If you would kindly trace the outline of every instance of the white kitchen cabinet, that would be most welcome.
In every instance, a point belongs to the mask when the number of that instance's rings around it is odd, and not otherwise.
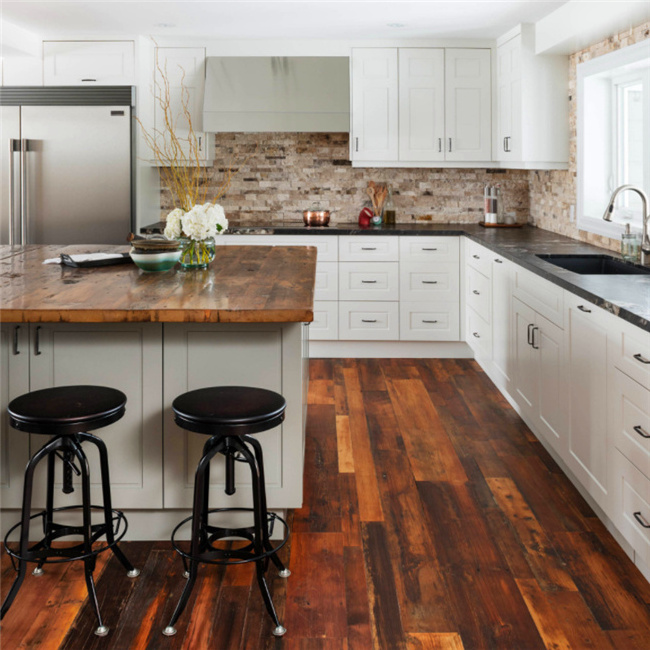
[[[338,300],[338,263],[334,262],[317,262],[315,278],[314,299],[318,301],[334,301]]]
[[[277,324],[218,324],[185,323],[165,325],[164,358],[164,472],[165,482],[164,503],[166,508],[191,508],[195,473],[207,436],[182,430],[175,424],[171,404],[178,395],[188,391],[212,386],[227,385],[253,386],[272,390],[284,395],[287,401],[286,418],[280,426],[257,435],[263,448],[268,505],[272,508],[300,507],[302,503],[302,470],[287,471],[287,468],[301,468],[303,461],[303,407],[301,400],[305,367],[299,351],[303,343],[303,325],[299,323]],[[237,474],[237,493],[229,498],[224,495],[225,475],[223,457],[219,456],[211,463],[210,502],[213,507],[227,506],[250,507],[252,503],[250,472],[243,468]]]
[[[567,426],[564,338],[564,332],[556,325],[516,298],[513,298],[513,322],[514,346],[513,371],[515,379],[515,398],[521,409],[539,432],[559,453],[563,453]]]
[[[399,257],[399,248],[398,237],[392,236],[367,236],[341,236],[339,242],[339,260],[342,262],[383,262],[398,261]]]
[[[313,320],[309,325],[309,340],[338,340],[338,300],[332,301],[328,300],[326,301],[314,300]]]
[[[494,158],[507,166],[529,168],[566,168],[568,163],[569,145],[568,117],[569,105],[567,94],[568,80],[568,57],[563,55],[535,55],[534,24],[524,24],[510,31],[497,41],[496,106]]]
[[[608,460],[607,403],[607,331],[609,326],[615,326],[614,316],[573,294],[567,293],[565,325],[567,348],[567,367],[570,414],[567,463],[581,483],[604,509],[608,490],[607,469]]]
[[[445,153],[443,144],[445,136],[445,52],[443,48],[399,48],[399,161],[445,161]]]
[[[214,156],[214,136],[202,131],[202,122],[203,98],[205,82],[205,48],[197,47],[156,47],[155,54],[157,64],[154,71],[155,104],[154,109],[154,124],[158,138],[162,138],[161,146],[165,145],[164,135],[166,129],[164,113],[160,106],[159,98],[169,94],[173,130],[179,139],[179,144],[184,155],[189,160],[190,152],[188,139],[190,135],[190,121],[195,135],[198,152],[199,164],[206,164],[211,162]],[[184,101],[188,109],[187,116],[183,108]]]
[[[353,302],[341,301],[339,305],[339,340],[367,340],[394,341],[399,339],[399,302]]]
[[[96,435],[104,440],[108,449],[113,507],[153,509],[162,508],[162,419],[160,398],[162,387],[162,325],[157,323],[124,323],[54,324],[45,323],[30,325],[29,361],[31,391],[59,386],[88,384],[103,385],[119,389],[127,395],[126,414],[115,423],[97,431]],[[94,502],[101,501],[101,486],[98,459],[91,446],[85,446],[91,468],[91,492]],[[44,444],[43,436],[31,435],[32,452]],[[62,505],[64,496],[57,490],[56,498]],[[42,500],[44,491],[35,489]],[[45,474],[39,473],[36,478],[43,480]]]
[[[466,319],[467,343],[474,351],[477,359],[484,363],[489,363],[491,356],[491,342],[492,336],[491,325],[486,321],[471,306],[466,306]]]
[[[7,410],[8,403],[13,399],[29,391],[29,325],[4,323],[0,325],[0,495],[0,505],[4,508],[20,508],[22,501],[22,492],[25,467],[30,457],[30,435],[10,428]]]
[[[430,301],[424,302],[410,302],[400,301],[399,307],[400,319],[399,329],[400,333],[400,340],[407,341],[459,341],[460,310],[458,303],[451,303]]]
[[[609,329],[608,338],[608,353],[611,364],[643,386],[650,388],[650,332],[645,331],[619,318],[616,328]]]
[[[399,236],[399,257],[401,262],[411,263],[412,262],[458,262],[460,254],[460,238],[451,236]]]
[[[447,48],[445,52],[445,117],[446,147],[445,160],[450,161],[491,161],[492,142],[491,115],[491,51],[487,49]]]
[[[351,155],[353,161],[394,161],[398,159],[398,48],[352,48],[352,112]]]
[[[426,301],[454,303],[458,303],[460,299],[460,292],[459,267],[458,262],[400,262],[399,268],[400,288],[399,295],[402,300],[419,302]]]
[[[491,284],[492,318],[492,361],[493,379],[499,388],[509,393],[512,375],[513,353],[512,320],[511,314],[512,306],[512,272],[513,266],[509,261],[498,255],[492,254]]]
[[[399,297],[399,264],[395,262],[340,262],[339,267],[339,299],[343,301],[397,301]]]
[[[43,77],[45,86],[95,86],[130,85],[135,84],[134,41],[43,41]]]

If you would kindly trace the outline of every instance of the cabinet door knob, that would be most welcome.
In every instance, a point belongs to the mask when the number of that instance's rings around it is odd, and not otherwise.
[[[442,138],[439,138],[438,141],[439,146],[438,151],[438,152],[442,152]]]
[[[473,332],[473,336],[477,338],[480,338],[480,336],[477,332]]]
[[[80,82],[96,82],[96,79],[92,78],[85,78],[80,80],[82,81]]]
[[[495,263],[503,264],[502,263],[504,262],[501,259],[495,258]]]
[[[583,312],[587,313],[591,313],[592,310],[588,309],[582,305],[578,305],[578,309],[582,311]]]
[[[649,360],[644,357],[639,353],[632,356],[638,361],[644,364],[650,364],[650,360]]]
[[[640,511],[639,512],[635,512],[633,513],[635,518],[639,523],[641,526],[647,529],[650,529],[650,523],[647,522],[643,516]]]
[[[639,434],[642,437],[646,439],[650,439],[650,433],[646,432],[641,425],[633,426],[633,430]]]
[[[480,259],[480,256],[476,254],[474,254],[471,256],[475,259]]]

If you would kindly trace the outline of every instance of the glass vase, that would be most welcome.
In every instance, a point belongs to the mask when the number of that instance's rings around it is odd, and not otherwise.
[[[180,263],[183,269],[205,269],[213,260],[215,256],[215,242],[213,238],[209,238],[204,240],[198,241],[190,239],[182,239],[183,247],[180,259]]]

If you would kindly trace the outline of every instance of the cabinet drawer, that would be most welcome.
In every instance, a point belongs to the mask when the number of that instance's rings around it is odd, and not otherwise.
[[[134,41],[44,41],[43,46],[43,77],[45,86],[86,85],[90,86],[105,85],[129,85],[135,82]]]
[[[310,340],[338,340],[338,301],[314,301],[314,319],[309,326],[309,336]]]
[[[447,237],[419,236],[410,237],[402,235],[399,239],[399,253],[401,262],[459,262],[459,238],[451,236]]]
[[[613,379],[610,390],[610,422],[609,429],[613,436],[615,445],[646,477],[650,479],[650,391],[637,383],[618,370],[614,370],[612,374]]]
[[[564,316],[563,312],[564,292],[560,287],[515,265],[513,280],[513,295],[555,324],[563,328]]]
[[[427,264],[422,262],[412,263],[406,263],[400,262],[400,299],[407,301],[434,301],[458,302],[460,298],[459,291],[459,267],[457,262],[443,262]]]
[[[612,483],[611,518],[625,538],[639,555],[646,564],[650,562],[650,480],[645,476],[617,450],[614,450]]]
[[[421,341],[458,341],[460,333],[459,323],[460,319],[460,310],[459,303],[440,303],[400,302],[400,340]]]
[[[316,301],[338,300],[338,263],[334,262],[321,262],[319,261],[316,266],[315,283],[315,292],[314,297]]]
[[[399,263],[385,263],[343,262],[339,264],[339,300],[357,300],[361,301],[374,300],[396,301],[399,297]]]
[[[477,356],[489,358],[491,355],[491,327],[486,321],[482,319],[478,313],[474,311],[471,307],[467,307],[466,312],[466,317],[467,329],[466,336],[467,342],[474,351]]]
[[[467,264],[477,270],[488,278],[491,278],[492,258],[495,256],[489,250],[473,241],[466,239],[466,258]]]
[[[650,333],[645,331],[626,322],[621,319],[617,319],[616,327],[610,328],[608,335],[608,350],[610,354],[610,362],[626,374],[645,386],[650,388]]]
[[[361,235],[359,236],[340,236],[339,243],[340,248],[339,255],[340,261],[397,261],[399,257],[398,237],[394,236],[369,236]]]
[[[399,340],[399,304],[395,302],[339,302],[339,340]]]
[[[491,282],[489,278],[480,273],[472,267],[468,267],[467,272],[466,304],[474,309],[487,323],[491,323],[490,309],[491,299]]]
[[[310,246],[318,248],[317,262],[336,262],[338,259],[338,237],[323,235],[319,236],[299,235],[290,236],[286,235],[242,235],[233,234],[224,236],[228,245],[258,245],[281,246]]]

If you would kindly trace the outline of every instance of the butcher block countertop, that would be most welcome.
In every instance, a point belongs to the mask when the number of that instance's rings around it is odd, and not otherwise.
[[[43,264],[44,259],[58,257],[60,253],[75,254],[98,252],[127,252],[125,246],[46,246],[30,245],[23,247],[0,246],[0,321],[5,322],[220,322],[224,323],[267,322],[311,322],[313,318],[313,301],[317,252],[316,247],[218,246],[216,257],[207,270],[182,271],[178,265],[168,272],[148,273],[141,271],[132,263],[88,269],[73,268],[56,264]]]

